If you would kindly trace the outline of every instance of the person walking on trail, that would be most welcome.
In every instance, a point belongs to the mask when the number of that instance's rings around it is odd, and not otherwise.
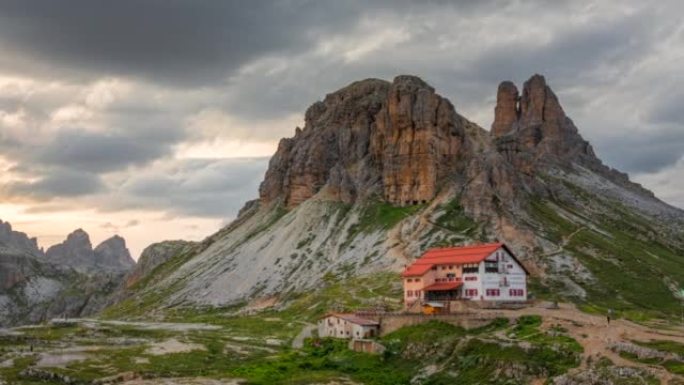
[[[613,315],[613,313],[612,309],[608,309],[607,316],[607,324],[610,325],[611,319]]]

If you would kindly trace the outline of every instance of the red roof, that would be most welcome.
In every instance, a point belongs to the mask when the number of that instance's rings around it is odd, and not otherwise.
[[[448,291],[453,290],[459,287],[464,283],[460,281],[458,282],[448,282],[436,283],[426,287],[422,290],[427,291]]]
[[[483,244],[467,246],[443,248],[434,248],[427,251],[418,259],[408,266],[402,274],[403,277],[417,276],[421,276],[436,265],[447,265],[451,264],[456,265],[468,264],[481,262],[488,256],[501,247],[505,247],[504,243],[493,243],[489,244]]]

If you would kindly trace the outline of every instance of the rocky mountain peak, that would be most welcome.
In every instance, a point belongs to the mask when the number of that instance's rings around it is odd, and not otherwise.
[[[541,75],[536,74],[524,83],[521,96],[515,85],[509,81],[502,82],[498,88],[494,119],[491,132],[499,149],[522,171],[531,173],[536,165],[549,162],[565,164],[577,163],[594,167],[602,164],[596,157],[590,144],[582,138],[571,119],[567,117],[557,97]]]
[[[77,229],[68,235],[65,241],[47,249],[46,254],[49,261],[60,266],[73,268],[79,271],[86,272],[111,271],[116,272],[127,271],[135,265],[135,261],[131,257],[123,238],[117,235],[106,240],[93,249],[88,233],[81,229]]]
[[[80,228],[73,231],[72,233],[68,234],[66,239],[64,243],[76,247],[81,247],[85,248],[87,247],[92,248],[91,242],[89,236],[89,234]]]
[[[131,256],[129,250],[127,249],[125,239],[117,235],[115,235],[99,244],[94,250],[95,263],[101,266],[105,266],[119,270],[127,271],[135,265],[135,262]]]
[[[492,134],[496,137],[502,136],[517,127],[516,125],[519,118],[519,110],[518,106],[519,98],[519,93],[517,88],[513,82],[509,81],[505,81],[499,84],[497,95],[497,101],[495,109],[495,117],[492,126]]]
[[[88,234],[83,229],[77,229],[68,235],[65,241],[59,244],[49,247],[46,252],[46,256],[52,263],[65,266],[78,267],[90,266],[93,265],[93,254],[92,245]]]
[[[34,256],[42,256],[42,251],[38,248],[37,239],[28,237],[25,233],[13,230],[12,225],[8,222],[0,221],[0,245],[4,250],[22,253],[27,253]]]
[[[326,96],[324,100],[314,103],[306,112],[304,129],[296,131],[295,137],[281,140],[260,188],[260,200],[266,204],[279,200],[289,207],[293,207],[319,193],[330,199],[346,202],[377,194],[393,204],[414,204],[431,200],[436,193],[440,180],[458,166],[456,159],[466,151],[464,128],[469,122],[455,112],[453,105],[418,77],[403,75],[395,78],[392,83],[376,79],[368,79],[354,83]]]

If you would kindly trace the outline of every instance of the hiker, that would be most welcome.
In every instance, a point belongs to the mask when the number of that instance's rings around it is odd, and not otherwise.
[[[608,309],[607,316],[607,324],[610,325],[610,323],[613,313],[612,309]]]

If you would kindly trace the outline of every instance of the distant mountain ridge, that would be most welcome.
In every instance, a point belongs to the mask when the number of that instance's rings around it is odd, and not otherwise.
[[[123,238],[117,235],[108,238],[93,249],[88,234],[81,229],[78,229],[68,235],[66,241],[48,248],[45,254],[46,258],[52,263],[64,266],[68,266],[80,271],[112,271],[125,272],[130,270],[135,264],[135,260],[132,258]]]
[[[39,322],[48,318],[62,315],[75,316],[91,314],[97,311],[106,304],[106,299],[120,283],[124,275],[135,266],[135,262],[131,257],[123,238],[116,236],[109,238],[93,249],[88,234],[80,229],[71,233],[63,243],[51,247],[45,252],[38,247],[36,239],[14,230],[9,223],[0,221],[0,325],[9,325]]]

